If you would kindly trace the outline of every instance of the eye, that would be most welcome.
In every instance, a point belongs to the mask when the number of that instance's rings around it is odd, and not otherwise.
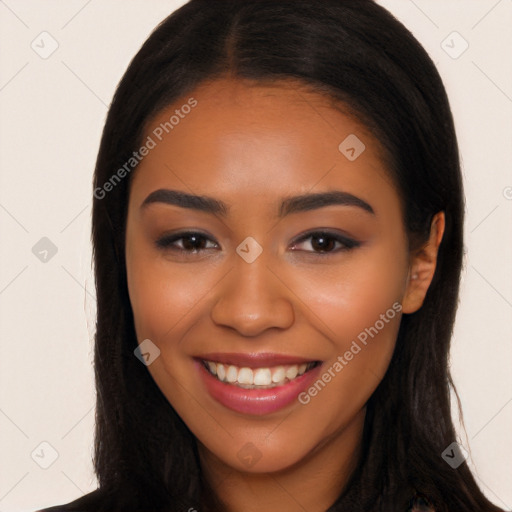
[[[210,238],[203,234],[198,232],[182,232],[164,236],[157,240],[156,243],[157,247],[161,249],[172,250],[185,253],[198,253],[207,249],[211,249],[212,247],[207,247],[208,242],[212,242]],[[217,247],[217,244],[213,241],[213,248]],[[175,244],[179,241],[181,242],[181,246]]]
[[[293,251],[298,250],[319,255],[326,255],[350,250],[360,246],[360,242],[340,234],[326,231],[316,231],[305,234],[294,242],[291,248]],[[198,254],[212,248],[218,248],[218,244],[203,233],[189,231],[165,235],[156,241],[156,246],[163,250],[171,250],[179,253],[188,254]],[[297,247],[309,240],[312,240],[305,245],[309,245],[312,249],[301,249]]]
[[[292,250],[296,250],[297,245],[311,239],[311,241],[307,243],[313,250],[306,250],[306,252],[311,252],[320,255],[326,255],[350,250],[359,247],[361,243],[348,237],[336,233],[325,231],[316,231],[305,234],[295,241],[292,247]]]

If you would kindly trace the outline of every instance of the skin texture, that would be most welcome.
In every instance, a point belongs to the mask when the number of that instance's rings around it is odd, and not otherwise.
[[[329,100],[291,81],[262,86],[227,78],[202,85],[155,116],[147,128],[144,139],[192,96],[199,104],[140,162],[131,184],[126,235],[127,276],[138,342],[148,338],[159,347],[161,354],[148,368],[157,385],[197,438],[203,471],[228,511],[324,511],[340,493],[358,458],[366,403],[384,375],[394,349],[401,313],[390,320],[324,389],[304,405],[297,401],[272,414],[257,416],[233,412],[209,397],[200,381],[193,357],[206,352],[277,353],[322,361],[326,369],[348,350],[355,339],[398,302],[406,314],[420,308],[435,270],[436,256],[445,225],[442,211],[434,217],[429,243],[413,254],[409,253],[400,198],[382,162],[379,144],[360,123],[335,108]],[[334,205],[277,218],[278,206],[284,197],[342,189],[364,200],[375,210],[373,215],[356,206]],[[157,202],[141,207],[146,196],[161,187],[222,199],[231,208],[225,217]],[[324,253],[314,237],[297,243],[298,236],[321,228],[357,240],[361,245],[341,251],[333,239]],[[167,233],[196,230],[208,237],[195,254],[183,239],[174,242],[175,249],[157,247],[156,241]],[[365,143],[366,150],[353,162],[340,152],[338,145],[351,133]],[[247,263],[234,250],[249,235],[264,249],[255,262]],[[249,468],[236,454],[250,442],[261,458]]]

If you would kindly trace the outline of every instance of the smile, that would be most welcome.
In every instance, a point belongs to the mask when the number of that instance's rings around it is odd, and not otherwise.
[[[238,413],[253,415],[263,415],[275,413],[294,404],[298,404],[297,396],[311,385],[317,378],[323,366],[322,361],[309,359],[294,355],[263,353],[211,353],[199,355],[194,358],[194,363],[204,390],[209,397],[219,405]]]
[[[204,366],[208,371],[212,375],[219,381],[245,389],[269,389],[284,385],[303,375],[308,371],[320,364],[315,362],[254,368],[242,367],[220,363],[213,361],[202,360]]]

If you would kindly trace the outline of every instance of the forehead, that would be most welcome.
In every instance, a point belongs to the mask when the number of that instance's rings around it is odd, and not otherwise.
[[[230,78],[204,83],[161,111],[147,123],[143,141],[149,137],[155,142],[154,148],[143,158],[134,175],[132,186],[142,194],[151,192],[155,188],[173,185],[198,193],[211,193],[213,189],[230,203],[247,197],[288,194],[292,188],[295,193],[305,193],[317,188],[356,188],[359,192],[384,186],[393,189],[381,157],[382,151],[379,143],[360,121],[335,106],[332,100],[295,81],[284,81],[262,85]]]

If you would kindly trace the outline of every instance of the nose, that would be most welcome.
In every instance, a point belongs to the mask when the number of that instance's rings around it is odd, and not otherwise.
[[[260,335],[268,329],[276,328],[283,329],[289,328],[294,323],[294,314],[293,305],[290,298],[293,294],[277,276],[277,272],[268,268],[265,259],[261,257],[249,264],[240,258],[235,262],[235,266],[227,275],[218,290],[219,296],[211,311],[211,318],[215,324],[235,329],[241,335],[251,337]]]

